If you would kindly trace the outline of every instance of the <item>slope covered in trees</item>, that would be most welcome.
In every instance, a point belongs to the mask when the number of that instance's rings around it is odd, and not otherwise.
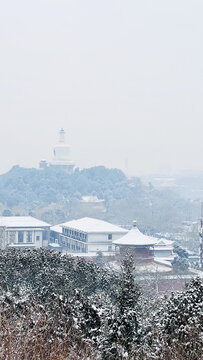
[[[191,281],[185,291],[168,297],[158,298],[142,293],[142,288],[134,281],[134,266],[132,258],[128,256],[122,260],[120,272],[109,271],[92,263],[43,249],[31,251],[22,251],[12,249],[0,252],[0,359],[30,360],[75,359],[105,360],[134,359],[146,360],[150,359],[169,360],[175,359],[182,360],[201,360],[203,321],[202,317],[203,295],[203,284],[198,278]]]
[[[30,213],[52,224],[60,223],[70,219],[85,216],[89,216],[96,217],[122,225],[130,225],[133,219],[137,219],[142,229],[150,231],[167,231],[181,224],[182,221],[196,219],[198,216],[198,209],[192,202],[185,200],[171,190],[158,190],[150,184],[146,185],[141,182],[139,178],[135,178],[127,179],[123,172],[117,169],[110,169],[100,166],[82,170],[76,169],[71,175],[62,170],[50,167],[43,170],[31,169],[27,169],[15,166],[7,173],[0,176],[0,200],[2,211],[8,209],[14,214],[26,214]],[[97,196],[98,199],[104,199],[102,205],[85,205],[81,201],[83,196]]]

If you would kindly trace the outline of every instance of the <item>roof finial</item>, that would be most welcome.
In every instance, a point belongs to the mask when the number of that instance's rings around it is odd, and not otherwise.
[[[137,221],[135,219],[132,224],[134,229],[135,228],[137,227]]]
[[[60,134],[59,138],[59,142],[61,143],[65,143],[65,132],[63,128],[61,128],[60,131],[59,135]]]

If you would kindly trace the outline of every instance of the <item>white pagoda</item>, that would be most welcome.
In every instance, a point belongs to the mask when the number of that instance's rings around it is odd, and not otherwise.
[[[50,166],[55,166],[64,168],[70,171],[71,172],[72,171],[74,167],[74,163],[70,158],[70,152],[71,148],[70,145],[65,142],[65,132],[63,128],[62,127],[59,133],[59,142],[54,146],[53,151],[53,158],[51,162],[50,161]]]

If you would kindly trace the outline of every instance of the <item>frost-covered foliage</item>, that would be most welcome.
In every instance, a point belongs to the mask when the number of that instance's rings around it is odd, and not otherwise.
[[[199,278],[191,281],[184,293],[172,294],[169,298],[151,299],[143,295],[139,286],[135,283],[133,259],[130,255],[123,259],[120,273],[109,271],[91,262],[87,262],[83,259],[75,258],[44,249],[19,251],[12,249],[0,252],[0,359],[16,360],[53,359],[61,360],[72,359],[90,360],[143,359],[183,359],[200,360],[201,356],[203,315],[202,314],[203,285]]]
[[[186,273],[188,271],[189,267],[189,263],[187,259],[187,258],[182,257],[178,256],[175,256],[172,262],[171,262],[174,272],[178,273],[181,272]]]
[[[135,282],[134,275],[134,265],[133,256],[129,254],[129,255],[124,258],[121,265],[120,283],[120,287],[117,292],[116,304],[113,311],[107,319],[107,323],[106,328],[104,332],[103,342],[101,347],[104,360],[105,359],[120,359],[130,352],[134,344],[138,342],[139,337],[138,333],[139,327],[139,319],[138,321],[139,307],[138,302],[140,295],[140,289]]]
[[[174,251],[176,255],[174,258],[174,259],[172,262],[173,270],[176,272],[187,272],[188,268],[189,268],[188,255],[187,251],[186,250],[181,248],[180,246],[176,245],[174,247]]]
[[[145,322],[145,326],[143,328],[143,345],[139,350],[143,354],[141,358],[146,359],[174,359],[181,360],[183,359],[198,360],[202,359],[203,339],[203,282],[198,278],[191,280],[184,292],[174,294],[173,292],[168,299],[164,298],[159,300],[156,304],[156,308]]]

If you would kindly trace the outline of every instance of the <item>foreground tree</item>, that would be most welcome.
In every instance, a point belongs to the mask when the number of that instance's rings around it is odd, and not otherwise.
[[[121,359],[125,354],[125,356],[131,352],[132,345],[139,342],[138,330],[139,328],[139,307],[138,302],[140,295],[140,290],[139,286],[135,283],[134,270],[134,259],[132,254],[128,253],[122,261],[121,266],[120,281],[121,279],[120,288],[118,289],[116,303],[112,310],[110,317],[108,319],[107,324],[105,330],[107,334],[104,338],[102,346],[103,355],[103,359]]]
[[[203,284],[199,277],[190,281],[184,292],[174,294],[172,293],[169,299],[163,299],[159,302],[156,310],[148,320],[145,330],[145,335],[143,332],[142,346],[139,350],[140,358],[145,360],[152,359],[158,359],[163,360],[167,359],[188,360],[200,360],[202,356],[203,340],[202,336],[203,330]]]
[[[134,266],[134,259],[130,253],[123,260],[119,271],[109,271],[90,262],[57,253],[44,249],[29,251],[11,249],[0,252],[0,360],[38,360],[78,360],[118,360],[123,359],[132,360],[200,360],[202,355],[203,311],[203,284],[199,278],[192,280],[183,292],[173,294],[169,297],[145,298],[135,281]]]

